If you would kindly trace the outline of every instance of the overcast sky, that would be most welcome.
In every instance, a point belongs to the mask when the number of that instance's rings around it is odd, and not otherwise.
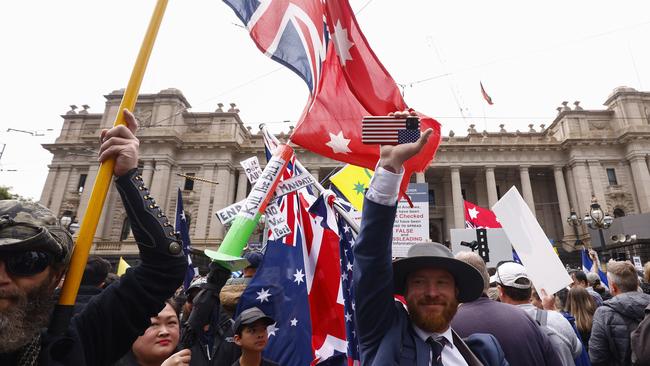
[[[502,122],[507,130],[527,131],[529,123],[550,125],[561,102],[580,100],[585,109],[599,109],[614,88],[623,85],[650,91],[650,46],[650,1],[512,1],[350,0],[361,27],[374,50],[398,84],[405,84],[405,99],[410,106],[440,120],[445,136],[450,129],[463,136],[471,122],[480,130],[496,131]],[[88,104],[95,113],[104,112],[104,94],[125,87],[155,2],[151,0],[125,0],[95,1],[83,0],[37,1],[24,0],[0,2],[0,98],[3,114],[0,124],[0,143],[7,144],[0,161],[0,185],[10,185],[16,194],[39,199],[52,156],[39,145],[55,140],[69,104]],[[181,89],[195,111],[213,111],[218,103],[237,103],[244,122],[256,126],[263,121],[288,131],[287,119],[295,124],[308,97],[308,89],[300,78],[260,53],[230,8],[218,0],[170,0],[140,93],[154,93],[169,87]],[[480,96],[479,80],[496,103],[489,107]],[[10,128],[34,131],[45,136],[6,131]]]

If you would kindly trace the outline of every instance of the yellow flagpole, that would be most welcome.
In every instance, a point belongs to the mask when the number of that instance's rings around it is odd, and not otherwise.
[[[62,334],[67,327],[71,315],[97,226],[104,205],[107,192],[110,186],[115,162],[111,159],[101,164],[95,181],[75,246],[71,261],[60,296],[58,304],[54,312],[49,329],[50,334]],[[153,13],[119,108],[115,121],[113,126],[126,125],[123,115],[123,110],[128,109],[133,111],[146,68],[167,4],[169,0],[158,0]]]

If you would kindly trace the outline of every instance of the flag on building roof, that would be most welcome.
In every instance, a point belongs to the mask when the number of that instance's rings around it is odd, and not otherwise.
[[[188,289],[193,278],[198,275],[198,269],[193,265],[191,257],[191,245],[189,233],[188,221],[183,208],[182,191],[178,187],[177,196],[177,201],[175,219],[175,228],[180,234],[183,252],[187,260],[187,269],[183,284],[185,290]]]
[[[481,207],[472,203],[468,201],[464,201],[464,211],[466,226],[468,228],[501,228],[501,224],[499,223],[497,218],[495,214],[490,210],[486,208]]]
[[[348,2],[344,0],[328,1],[323,5],[321,0],[286,1],[224,0],[237,13],[260,50],[297,73],[306,83],[310,91],[309,101],[291,137],[291,141],[315,153],[340,161],[371,169],[375,168],[379,155],[379,145],[364,145],[361,140],[361,117],[369,115],[379,116],[408,109],[395,82],[374,54],[361,31]],[[440,124],[433,119],[420,114],[421,130],[432,128],[434,132],[424,150],[406,163],[402,191],[404,191],[413,171],[423,171],[433,158],[440,141]]]
[[[369,169],[348,164],[329,178],[330,181],[337,189],[353,206],[356,210],[361,211],[363,206],[363,200],[371,178],[374,172]]]
[[[483,97],[489,105],[493,105],[493,103],[492,99],[487,93],[484,88],[482,84],[482,82],[480,82],[480,84],[481,92]]]

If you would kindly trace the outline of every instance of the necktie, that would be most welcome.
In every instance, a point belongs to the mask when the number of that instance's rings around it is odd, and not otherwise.
[[[445,341],[444,337],[439,337],[435,339],[432,337],[428,337],[426,343],[430,346],[431,350],[431,366],[443,366],[441,358],[441,353],[444,347]]]

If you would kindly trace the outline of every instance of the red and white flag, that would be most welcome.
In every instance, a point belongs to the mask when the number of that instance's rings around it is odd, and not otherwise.
[[[482,84],[482,82],[480,82],[480,84],[481,92],[483,97],[489,105],[493,105],[493,103],[492,99],[487,93],[484,88]]]
[[[476,205],[468,201],[464,201],[465,220],[467,228],[501,228],[501,225],[498,220],[495,214],[491,210]]]

